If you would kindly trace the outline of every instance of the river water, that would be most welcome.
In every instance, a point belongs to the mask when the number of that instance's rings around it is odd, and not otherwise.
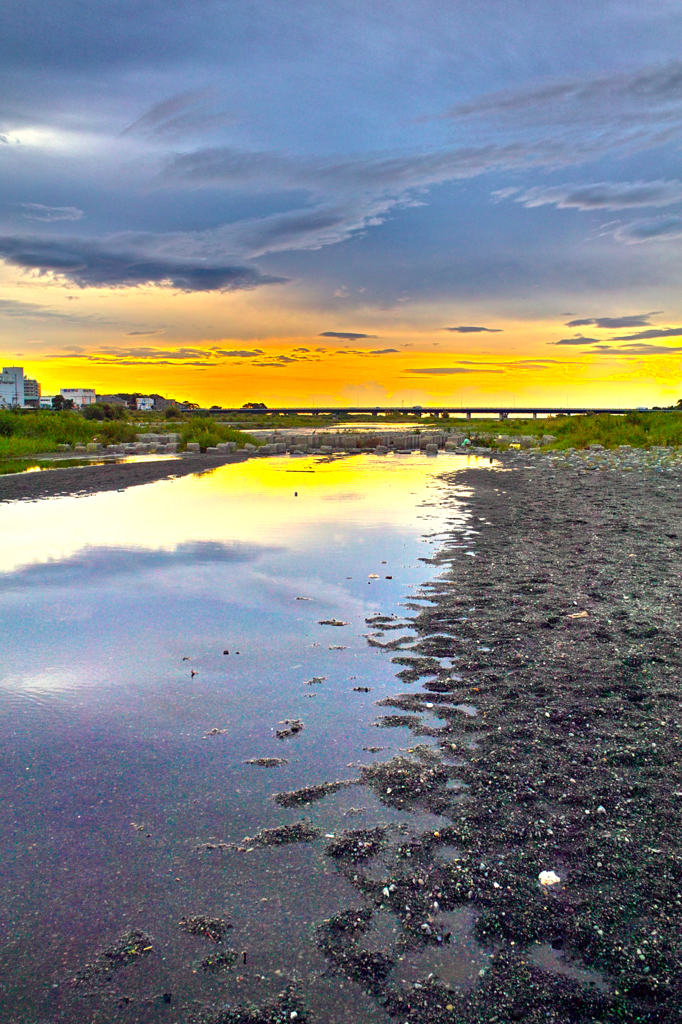
[[[390,819],[414,830],[435,826],[438,819],[381,809],[369,791],[351,786],[303,809],[277,806],[273,794],[328,780],[354,779],[358,764],[390,757],[411,743],[407,729],[378,730],[374,702],[399,689],[390,656],[366,643],[368,615],[404,615],[401,605],[436,569],[422,560],[434,553],[444,530],[460,529],[467,540],[461,554],[476,551],[463,511],[437,474],[476,462],[454,454],[431,458],[408,455],[253,460],[197,475],[113,493],[0,506],[0,711],[2,858],[0,865],[0,1004],[6,1022],[184,1021],[191,1007],[265,1000],[291,979],[300,981],[316,1019],[343,1024],[389,1019],[355,986],[330,978],[315,942],[315,928],[325,918],[357,902],[357,895],[323,854],[323,841],[262,849],[247,842],[259,830],[309,819],[326,835]],[[100,951],[132,928],[151,936],[152,954],[90,991],[69,983]],[[232,970],[210,976],[196,966],[211,944],[178,928],[179,919],[200,914],[228,920],[239,961]],[[303,730],[283,740],[275,733],[297,718]],[[258,757],[288,761],[274,768],[243,763]]]

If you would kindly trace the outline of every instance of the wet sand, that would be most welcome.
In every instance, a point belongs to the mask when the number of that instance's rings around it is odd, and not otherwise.
[[[384,723],[435,739],[440,761],[423,749],[360,773],[385,804],[427,809],[445,816],[452,824],[396,850],[378,883],[362,871],[358,855],[346,859],[346,875],[372,910],[350,930],[343,920],[322,945],[332,963],[371,990],[393,1019],[419,1024],[444,1021],[472,1024],[494,1021],[679,1021],[682,1011],[682,852],[680,848],[682,774],[679,622],[682,615],[682,517],[679,474],[555,471],[547,459],[524,466],[518,457],[506,473],[472,469],[452,476],[452,484],[473,489],[467,502],[476,534],[449,540],[434,560],[443,570],[412,605],[417,640],[384,621],[370,642],[385,644],[410,691],[381,703],[409,714],[386,716]],[[410,988],[398,988],[388,974],[399,950],[446,948],[448,913],[466,906],[474,912],[473,933],[490,958],[465,991],[447,989],[435,970]],[[381,951],[374,964],[360,956],[360,940],[382,908],[401,922],[398,946]],[[545,887],[538,878],[552,871],[559,881]],[[440,720],[437,726],[424,724],[423,714]]]
[[[175,477],[176,478],[217,468],[226,464],[244,461],[248,456],[240,451],[224,455],[184,455],[177,459],[141,462],[114,463],[80,467],[58,468],[41,471],[0,476],[0,502],[28,500],[34,501],[44,498],[85,495],[137,486]]]

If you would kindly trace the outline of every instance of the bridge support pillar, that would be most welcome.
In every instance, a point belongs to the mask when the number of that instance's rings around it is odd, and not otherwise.
[[[506,411],[500,411],[499,415],[499,419],[502,420],[506,420],[508,417],[509,413]]]
[[[471,420],[472,416],[472,415],[471,411],[467,410],[466,415],[467,420]]]
[[[533,419],[537,419],[537,412],[533,412]]]

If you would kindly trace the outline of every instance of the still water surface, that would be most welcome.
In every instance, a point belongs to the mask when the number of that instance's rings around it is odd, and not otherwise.
[[[233,853],[196,848],[209,841],[241,842],[261,829],[309,818],[326,833],[400,820],[416,831],[436,827],[439,819],[380,808],[371,792],[353,786],[303,810],[278,807],[272,794],[332,779],[353,779],[357,764],[390,757],[411,742],[407,729],[378,730],[374,701],[399,689],[389,655],[366,645],[366,616],[401,614],[401,603],[436,570],[425,563],[444,530],[459,529],[466,538],[461,557],[476,550],[462,510],[436,474],[475,462],[456,455],[435,459],[413,456],[257,460],[120,492],[0,506],[0,659],[2,859],[0,865],[0,1004],[6,1021],[179,1021],[191,1005],[259,1000],[282,989],[284,979],[299,978],[319,1019],[340,1024],[387,1019],[357,987],[327,977],[313,931],[324,918],[357,902],[357,895],[322,854],[322,842]],[[152,935],[155,952],[102,993],[77,999],[64,983],[96,953],[132,927]],[[246,954],[246,963],[219,977],[196,972],[206,942],[178,929],[178,919],[197,913],[231,920],[230,944]],[[284,741],[274,734],[284,719],[302,719],[303,731]],[[285,758],[289,763],[273,769],[244,764],[246,759]],[[332,618],[348,625],[319,625]]]

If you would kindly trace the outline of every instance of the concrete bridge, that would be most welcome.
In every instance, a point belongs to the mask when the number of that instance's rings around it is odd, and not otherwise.
[[[410,407],[396,406],[380,407],[294,406],[267,408],[210,408],[210,415],[235,417],[254,415],[268,416],[301,415],[309,415],[314,416],[327,415],[338,418],[344,418],[348,416],[362,416],[376,418],[380,416],[410,416],[418,418],[424,416],[447,419],[451,416],[471,419],[473,415],[496,416],[501,420],[505,420],[511,415],[532,415],[533,419],[539,416],[600,414],[605,413],[622,415],[633,411],[650,411],[642,408],[593,408],[534,406],[440,406]]]

